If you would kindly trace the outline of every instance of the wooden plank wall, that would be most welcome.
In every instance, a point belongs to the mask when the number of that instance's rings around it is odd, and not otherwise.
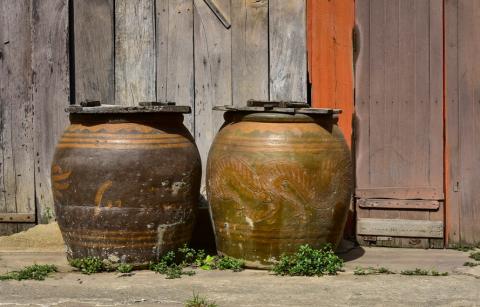
[[[50,175],[51,163],[56,143],[64,129],[68,124],[68,117],[64,109],[69,102],[70,91],[69,84],[69,72],[68,35],[68,0],[49,0],[45,1],[32,1],[32,33],[33,41],[32,58],[33,90],[32,97],[35,111],[34,118],[35,191],[37,215],[37,222],[46,223],[53,217],[53,197],[51,193]]]
[[[354,93],[353,74],[353,34],[355,18],[354,14],[355,0],[342,0],[322,1],[308,0],[308,37],[309,44],[308,48],[309,78],[311,85],[311,102],[313,107],[339,108],[343,110],[339,118],[339,126],[343,133],[348,144],[351,145],[353,134]]]
[[[478,179],[480,175],[480,125],[479,121],[480,115],[480,68],[478,64],[480,60],[480,2],[476,0],[447,0],[445,4],[445,31],[446,88],[446,109],[447,139],[446,143],[447,165],[447,176],[446,189],[448,206],[447,211],[447,240],[449,246],[466,245],[478,245],[480,241],[480,183]]]
[[[203,0],[18,0],[0,1],[0,65],[1,70],[0,95],[1,99],[0,110],[0,212],[10,219],[16,212],[24,220],[46,222],[52,217],[53,200],[50,191],[50,166],[55,144],[68,121],[64,108],[69,102],[76,103],[86,100],[99,100],[105,104],[136,105],[142,101],[175,101],[180,105],[190,105],[194,112],[185,118],[185,123],[195,138],[204,164],[213,138],[223,122],[223,113],[211,111],[214,105],[244,105],[248,99],[270,99],[307,101],[306,70],[306,0],[282,1],[278,0],[214,1],[231,27],[226,26]],[[0,233],[12,233],[34,224],[27,224],[0,223]]]
[[[68,104],[69,90],[68,73],[68,9],[67,0],[25,1],[6,0],[0,2],[0,178],[0,213],[8,213],[12,219],[22,220],[24,223],[0,223],[0,234],[12,233],[31,227],[37,221],[45,222],[52,217],[52,198],[50,192],[50,166],[54,145],[66,122],[66,117],[62,109]]]
[[[371,0],[356,2],[356,21],[358,29],[358,46],[359,52],[355,70],[356,90],[356,197],[361,199],[436,200],[441,202],[438,210],[422,209],[393,209],[363,208],[357,207],[357,218],[418,220],[433,221],[443,221],[443,49],[442,2],[434,0]],[[403,239],[390,239],[378,245],[423,247],[436,246],[443,242],[423,238]]]

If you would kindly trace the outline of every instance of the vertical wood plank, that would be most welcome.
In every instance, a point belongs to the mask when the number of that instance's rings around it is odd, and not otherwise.
[[[446,99],[445,103],[446,109],[445,120],[446,128],[446,142],[445,146],[446,158],[446,168],[445,172],[446,176],[446,227],[447,243],[450,247],[460,242],[460,194],[457,190],[456,186],[460,179],[459,168],[460,170],[459,151],[459,115],[458,104],[459,104],[458,71],[458,0],[446,0],[445,5],[445,56],[446,78]]]
[[[248,99],[268,100],[269,96],[268,67],[268,0],[247,0],[245,1],[231,1],[232,21],[231,19],[232,26],[231,30],[232,40],[232,104],[238,106],[245,106]]]
[[[385,100],[385,77],[387,73],[387,67],[385,67],[386,35],[385,30],[386,26],[385,5],[386,0],[371,0],[370,31],[371,42],[370,49],[370,76],[371,80],[370,87],[370,142],[369,146],[370,166],[370,184],[379,186],[385,183],[386,171],[386,162],[385,143],[389,141],[385,139],[385,130],[384,132],[386,111]]]
[[[31,9],[29,1],[0,1],[0,128],[0,212],[14,212],[35,213],[34,184],[33,123],[34,110],[31,96],[31,53],[32,49],[30,28],[31,14]],[[17,230],[17,225],[2,226],[2,231],[8,232]]]
[[[443,3],[440,1],[430,1],[429,14],[430,19],[429,23],[429,42],[430,40],[429,53],[430,68],[429,75],[429,117],[430,125],[426,128],[435,135],[427,139],[430,165],[428,172],[428,180],[432,186],[444,186],[444,155],[438,153],[443,153],[444,149],[444,140],[443,136],[444,128],[444,122],[443,117],[439,114],[443,115],[444,73],[444,54],[443,11]]]
[[[399,69],[400,69],[398,61],[399,55],[399,42],[398,38],[399,32],[399,10],[400,0],[385,1],[385,66],[387,73],[385,73],[385,117],[383,121],[384,127],[380,133],[384,134],[384,145],[385,155],[384,166],[385,170],[384,179],[395,186],[399,178],[398,167],[400,160],[397,154],[398,150],[401,145],[397,143],[400,130],[400,124],[398,120],[399,105],[398,96]]]
[[[370,60],[370,1],[355,1],[356,26],[358,31],[357,40],[358,56],[355,65],[355,112],[356,116],[355,120],[356,142],[356,183],[358,188],[368,187],[370,182],[370,159],[369,155],[370,133]]]
[[[306,44],[306,4],[305,0],[292,0],[288,1],[280,0],[269,0],[269,25],[270,57],[270,100],[276,100],[307,101],[307,90]]]
[[[115,98],[116,104],[127,106],[134,106],[143,101],[156,101],[156,91],[155,26],[155,4],[154,0],[115,0]]]
[[[68,117],[64,109],[68,105],[69,95],[69,69],[67,44],[68,40],[68,0],[47,0],[43,1],[32,1],[32,33],[33,47],[32,54],[33,80],[33,92],[32,96],[35,109],[34,121],[35,133],[35,191],[37,207],[37,222],[47,223],[53,216],[53,198],[51,192],[50,174],[51,164],[56,143],[64,129],[68,124]]]
[[[173,101],[180,105],[186,105],[191,106],[194,110],[194,64],[193,29],[193,0],[156,0],[156,35],[157,69],[156,73],[157,85],[157,100],[162,101]],[[194,133],[194,115],[185,115],[185,119],[184,123],[193,135]]]
[[[204,187],[204,181],[208,151],[215,135],[223,122],[222,112],[212,111],[212,107],[216,105],[232,105],[231,46],[231,32],[222,25],[203,0],[194,0],[194,33],[195,55],[195,140],[201,156],[203,176],[202,183],[202,187]],[[230,12],[230,1],[225,0],[215,2],[223,12]]]
[[[114,104],[114,33],[113,0],[83,0],[79,1],[72,1],[73,5],[73,20],[74,34],[71,39],[74,41],[72,53],[74,65],[75,90],[75,103],[79,103],[87,99],[98,100],[106,104]]]

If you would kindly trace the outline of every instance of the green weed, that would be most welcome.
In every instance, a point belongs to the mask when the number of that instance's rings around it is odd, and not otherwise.
[[[464,266],[473,267],[480,265],[480,262],[474,262],[476,263],[472,262],[466,262],[462,265]]]
[[[133,266],[129,264],[123,263],[121,264],[119,264],[116,269],[117,269],[118,272],[122,273],[126,274],[124,273],[129,273],[133,270]]]
[[[321,249],[314,249],[307,244],[300,246],[297,252],[292,255],[282,255],[277,263],[273,266],[273,271],[276,275],[303,276],[311,276],[334,275],[343,268],[343,260],[334,254],[331,245],[327,245]]]
[[[96,257],[87,257],[83,258],[79,258],[70,260],[70,265],[78,269],[84,274],[89,274],[98,273],[104,271],[106,271],[106,268],[103,262],[100,258]]]
[[[185,302],[185,307],[217,307],[218,305],[214,302],[210,302],[204,297],[202,297],[197,294],[193,293],[193,297]]]
[[[469,257],[475,260],[476,261],[480,261],[480,252],[471,252]]]
[[[375,268],[371,267],[364,268],[360,267],[356,267],[354,271],[354,275],[370,275],[389,274],[396,274],[396,273],[384,267]]]
[[[432,271],[417,268],[413,270],[404,270],[399,273],[402,275],[408,275],[413,276],[411,275],[418,276],[447,276],[448,274],[448,272],[439,272],[435,270],[430,270]]]
[[[47,277],[52,273],[57,271],[56,265],[41,265],[33,264],[35,265],[25,267],[21,270],[17,271],[13,271],[2,275],[0,275],[0,280],[43,280]]]

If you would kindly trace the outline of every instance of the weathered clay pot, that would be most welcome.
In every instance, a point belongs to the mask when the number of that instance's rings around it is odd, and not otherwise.
[[[216,237],[217,251],[222,254],[246,260],[247,266],[259,268],[267,267],[277,260],[282,253],[294,253],[302,243],[318,248],[327,243],[338,244],[341,238],[351,198],[353,177],[350,152],[332,114],[318,114],[252,113],[235,111],[225,113],[225,124],[217,135],[209,152],[207,171],[207,190]]]
[[[201,175],[200,157],[191,135],[182,124],[184,107],[167,106],[163,107],[139,108],[103,107],[95,108],[69,108],[71,124],[65,131],[57,146],[52,166],[52,182],[57,220],[67,247],[68,259],[90,256],[113,259],[137,265],[144,265],[168,251],[188,243],[191,237],[196,205],[198,200]]]

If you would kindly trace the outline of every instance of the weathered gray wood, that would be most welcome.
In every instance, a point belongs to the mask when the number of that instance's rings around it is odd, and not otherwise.
[[[0,213],[0,223],[9,222],[7,223],[27,222],[35,222],[35,214],[23,213]]]
[[[357,230],[358,234],[363,235],[391,236],[402,237],[434,238],[443,238],[443,221],[428,221],[416,220],[394,219],[383,219],[365,218],[357,220]]]
[[[441,190],[443,186],[442,176],[443,172],[442,85],[443,81],[442,66],[443,51],[442,44],[442,1],[418,0],[369,0],[356,2],[356,16],[359,35],[359,54],[356,67],[356,101],[357,185],[359,189],[372,188],[431,188]],[[401,199],[407,198],[399,195]]]
[[[68,124],[68,117],[64,109],[68,104],[69,98],[69,72],[68,47],[66,43],[68,39],[68,0],[46,0],[44,1],[32,1],[32,33],[33,47],[32,54],[33,80],[33,92],[32,96],[35,107],[34,123],[35,131],[34,149],[35,153],[35,193],[37,206],[38,222],[47,223],[53,216],[53,197],[51,192],[50,173],[52,160],[56,143],[64,129]]]
[[[268,41],[269,37],[268,28],[268,0],[248,0],[246,1],[232,1],[232,51],[232,100],[234,106],[244,106],[248,100],[252,99],[263,100],[269,100],[269,54]]]
[[[34,109],[31,97],[31,52],[32,51],[30,29],[31,9],[29,1],[0,1],[0,52],[1,56],[0,63],[0,213],[35,213],[34,183],[33,124]],[[2,227],[2,232],[16,231],[16,225]]]
[[[173,105],[153,106],[128,106],[108,105],[104,105],[97,107],[83,107],[75,105],[76,106],[70,106],[65,110],[70,113],[85,114],[102,114],[109,113],[107,114],[144,113],[182,113],[187,114],[191,112],[191,108],[188,106],[177,106]]]
[[[205,2],[216,16],[219,20],[227,29],[230,28],[231,24],[229,20],[226,16],[224,12],[219,8],[214,0],[204,0]]]
[[[458,87],[458,126],[459,132],[458,136],[460,141],[459,148],[459,171],[460,176],[457,190],[460,195],[460,244],[478,244],[480,240],[480,226],[478,222],[480,218],[480,182],[478,178],[480,174],[480,158],[479,154],[480,146],[480,126],[479,122],[480,114],[480,70],[477,63],[480,59],[480,20],[480,3],[475,0],[458,1],[458,28],[457,32],[458,50],[458,77],[457,81]]]
[[[381,209],[395,209],[418,210],[438,210],[440,205],[439,206],[439,201],[425,200],[409,200],[387,199],[358,199],[357,203],[360,208]]]
[[[356,40],[358,54],[355,65],[355,101],[356,117],[354,122],[355,126],[356,164],[356,180],[361,188],[370,185],[370,160],[369,155],[370,133],[370,128],[369,124],[370,120],[370,1],[355,1],[355,14],[357,31]]]
[[[155,14],[154,10],[155,6],[154,0],[115,0],[115,103],[120,105],[131,106],[137,105],[140,101],[156,101],[156,87],[155,82],[156,78],[155,39]]]
[[[269,27],[270,73],[270,99],[275,100],[280,100],[307,101],[307,90],[306,35],[306,4],[305,0],[269,0]]]
[[[157,83],[157,101],[173,101],[180,105],[185,105],[194,108],[194,63],[193,30],[193,0],[156,0],[156,61],[157,69],[156,73]],[[185,118],[184,123],[193,135],[194,133],[194,116],[188,114]]]
[[[362,198],[381,198],[404,199],[413,199],[436,200],[440,200],[444,198],[443,188],[425,187],[379,187],[377,188],[357,188],[355,192],[355,196]]]
[[[446,142],[445,146],[446,158],[446,202],[449,204],[446,207],[446,226],[447,244],[450,246],[460,243],[460,193],[458,193],[457,183],[460,182],[459,146],[460,146],[458,123],[459,118],[458,107],[459,90],[458,83],[458,0],[447,0],[445,3],[445,58],[446,80],[445,115],[446,119]]]
[[[73,1],[73,20],[74,34],[72,38],[74,42],[74,50],[72,50],[74,65],[75,93],[75,101],[77,104],[87,99],[99,100],[103,103],[114,104],[114,24],[113,0],[79,0]],[[60,40],[56,43],[60,44]]]
[[[203,0],[194,0],[194,22],[195,66],[195,140],[200,153],[202,162],[203,177],[204,179],[208,152],[213,139],[223,122],[222,112],[212,111],[212,107],[216,105],[232,105],[231,68],[231,35],[230,30],[226,29],[218,20]],[[230,12],[230,1],[226,0],[216,1],[217,5],[225,12]]]

